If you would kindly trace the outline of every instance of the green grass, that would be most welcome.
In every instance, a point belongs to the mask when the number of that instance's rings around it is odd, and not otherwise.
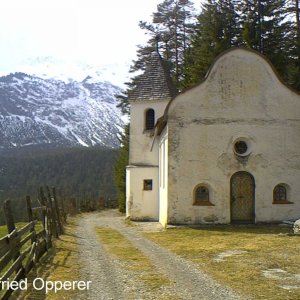
[[[248,295],[256,299],[268,299],[277,300],[300,299],[300,280],[295,275],[300,274],[300,237],[286,235],[286,233],[290,233],[292,229],[275,226],[217,226],[210,228],[181,228],[169,229],[163,232],[157,233],[145,233],[146,237],[169,249],[177,254],[195,262],[200,268],[210,274],[219,281],[230,286],[243,294]],[[262,272],[271,269],[281,269],[287,272],[283,278],[266,278]],[[216,257],[221,253],[233,250],[245,251],[240,254],[227,257],[220,261],[216,261]],[[282,288],[283,285],[289,285],[295,287],[288,290]]]
[[[51,291],[46,295],[44,290],[38,291],[33,289],[30,284],[36,277],[41,277],[45,280],[52,281],[77,281],[81,279],[80,274],[80,264],[78,248],[78,241],[75,234],[76,224],[76,218],[68,218],[68,224],[64,227],[65,232],[58,240],[54,240],[54,244],[48,255],[42,259],[37,268],[31,272],[28,279],[29,285],[28,292],[23,297],[28,300],[33,299],[37,300],[42,299],[56,300],[65,299],[76,299],[78,290],[61,290],[56,293]]]
[[[7,235],[8,233],[6,225],[2,226],[0,226],[0,238],[1,238]],[[10,267],[13,263],[13,260],[11,260],[0,272],[0,277],[4,275],[5,273]],[[31,245],[31,241],[29,240],[24,244],[20,250],[21,253]],[[23,228],[27,223],[25,222],[18,222],[20,223],[16,223],[16,228],[19,229]],[[36,232],[40,231],[43,227],[41,222],[38,222],[35,227]],[[23,263],[23,267],[27,261],[29,254],[27,254],[24,259],[22,265]],[[27,233],[22,236],[22,238],[26,237],[30,232],[28,231]],[[0,291],[0,298],[4,292],[5,291]],[[14,273],[13,277],[15,275]]]
[[[0,225],[0,238],[1,238],[8,234],[7,228],[6,225],[2,225],[1,227]],[[17,229],[21,229],[23,227],[27,224],[29,223],[26,222],[18,222],[20,223],[16,223],[16,225],[15,225]],[[36,231],[38,231],[42,229],[42,223],[40,222],[38,222],[35,227]]]
[[[0,238],[5,237],[3,236],[7,235],[7,229],[6,225],[4,226],[0,226]]]

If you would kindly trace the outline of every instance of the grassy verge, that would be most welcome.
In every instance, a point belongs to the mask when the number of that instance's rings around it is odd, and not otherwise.
[[[7,233],[7,231],[6,226],[0,226],[0,238],[6,235]]]
[[[167,277],[157,271],[148,258],[128,240],[116,230],[109,228],[104,228],[100,227],[102,228],[97,228],[97,233],[100,239],[108,252],[114,256],[119,260],[125,263],[127,269],[133,273],[133,276],[136,276],[136,280],[139,281],[140,280],[147,290],[156,291],[162,287],[170,284],[170,283]],[[163,299],[158,296],[157,300],[158,299]]]
[[[48,281],[76,281],[80,280],[79,269],[80,271],[79,260],[79,254],[77,250],[77,240],[74,234],[76,226],[76,219],[69,219],[68,224],[65,228],[65,234],[61,236],[59,240],[55,240],[54,246],[47,257],[45,257],[36,269],[31,272],[29,278],[28,277],[29,287],[27,293],[24,297],[24,299],[49,299],[53,300],[60,299],[75,299],[78,295],[78,290],[61,290],[55,293],[51,290],[47,295],[44,289],[40,291],[35,290],[30,283],[36,278],[40,277]]]
[[[6,225],[2,225],[1,227],[0,225],[0,238],[1,238],[8,234],[7,227]],[[16,223],[16,225],[15,225],[17,229],[21,229],[23,227],[28,223],[24,222],[19,222],[21,223]]]
[[[6,225],[2,225],[4,226],[0,226],[0,238],[5,237],[3,236],[7,235],[8,231],[7,233],[7,229]]]
[[[12,259],[0,272],[0,277],[2,277],[12,265],[14,261]],[[0,226],[0,238],[1,238],[7,235],[8,233],[6,225],[2,226]],[[30,245],[31,247],[31,241],[29,240],[21,247],[20,252],[22,252],[26,250]],[[28,224],[29,223],[23,222],[21,222],[16,224],[16,228],[19,230],[23,228],[24,226]],[[42,223],[40,222],[36,224],[35,228],[36,232],[42,229]],[[23,261],[23,265],[25,264],[29,256],[29,254],[27,254],[24,259]],[[29,231],[24,235],[22,237],[23,240],[30,232]],[[0,291],[0,299],[4,292],[5,291]]]
[[[145,233],[146,237],[178,254],[194,262],[203,270],[210,274],[219,281],[228,285],[246,295],[252,296],[255,299],[268,299],[277,300],[300,299],[300,237],[290,236],[281,233],[291,232],[291,229],[274,226],[220,226],[209,228],[183,228],[169,229],[163,232],[157,233]]]

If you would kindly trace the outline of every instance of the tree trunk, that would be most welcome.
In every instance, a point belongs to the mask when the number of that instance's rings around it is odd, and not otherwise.
[[[299,9],[300,11],[299,4],[299,0],[295,0],[295,9],[296,23],[297,29],[296,27],[297,33],[297,42],[298,58],[298,69],[300,72],[300,14]]]

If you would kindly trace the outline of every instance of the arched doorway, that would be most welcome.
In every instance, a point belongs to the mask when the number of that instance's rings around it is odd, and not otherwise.
[[[236,173],[232,175],[230,183],[230,199],[231,223],[255,223],[255,182],[254,178],[251,174],[247,172],[242,171]]]

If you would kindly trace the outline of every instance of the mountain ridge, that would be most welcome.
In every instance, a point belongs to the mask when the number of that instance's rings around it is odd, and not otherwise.
[[[116,94],[120,94],[122,89],[106,81],[101,83],[98,79],[88,75],[81,81],[71,80],[67,82],[53,78],[43,78],[21,72],[17,72],[0,77],[0,149],[45,144],[61,146],[88,146],[101,145],[113,148],[118,147],[119,143],[117,136],[124,125],[121,112],[117,107]]]

